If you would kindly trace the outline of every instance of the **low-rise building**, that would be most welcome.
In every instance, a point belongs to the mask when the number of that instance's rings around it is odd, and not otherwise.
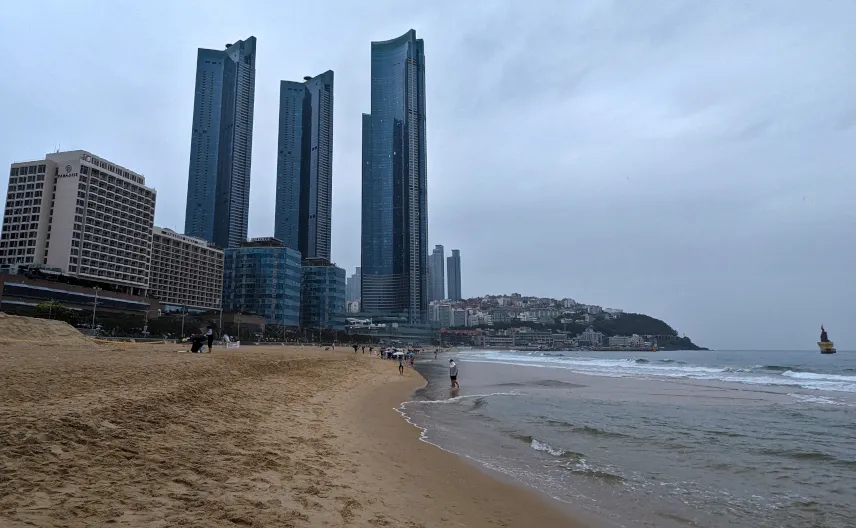
[[[609,346],[614,347],[627,347],[631,346],[631,338],[627,336],[610,336],[608,339]]]
[[[153,226],[151,275],[149,291],[149,296],[158,299],[166,311],[171,311],[176,308],[186,309],[220,310],[223,287],[223,272],[224,250],[204,240],[177,233],[170,229]]]
[[[228,312],[248,313],[263,316],[267,326],[271,324],[290,327],[298,327],[300,322],[300,299],[302,272],[300,252],[284,246],[280,240],[270,237],[249,239],[239,247],[225,249],[223,300],[223,309]]]
[[[451,317],[451,327],[463,327],[467,326],[467,318],[468,314],[466,309],[456,308],[452,310]]]
[[[595,331],[592,327],[588,327],[583,333],[578,336],[578,341],[581,346],[602,346],[604,339],[604,335],[600,332]]]
[[[308,259],[303,261],[300,300],[300,326],[309,329],[329,329],[344,330],[345,326],[346,271],[323,259]]]

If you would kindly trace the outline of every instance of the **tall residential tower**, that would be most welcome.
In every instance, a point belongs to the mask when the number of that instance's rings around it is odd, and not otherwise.
[[[445,290],[445,260],[444,247],[441,245],[436,245],[429,259],[430,301],[437,301],[446,299]]]
[[[185,234],[212,242],[221,247],[237,247],[247,238],[255,82],[256,37],[226,45],[224,50],[198,49],[196,79],[185,223]]]
[[[371,43],[371,114],[363,114],[361,275],[362,279],[362,310],[369,313],[400,315],[410,323],[427,323],[428,269],[426,122],[424,44],[413,29],[396,39]]]
[[[462,299],[461,290],[461,269],[460,250],[454,249],[451,256],[447,260],[448,292],[448,298],[452,301],[459,301]]]
[[[334,75],[331,70],[314,77],[306,77],[304,82],[280,81],[280,101],[275,224],[275,237],[283,242],[285,246],[300,251],[303,259],[318,259],[331,260],[331,230],[332,155],[333,135],[333,89]]]

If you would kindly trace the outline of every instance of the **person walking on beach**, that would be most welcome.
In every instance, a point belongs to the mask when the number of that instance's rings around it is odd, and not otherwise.
[[[214,334],[212,326],[208,325],[210,326],[207,326],[206,334],[207,340],[207,353],[211,353],[214,338]]]
[[[404,364],[405,358],[403,354],[402,354],[398,356],[398,359],[399,363],[398,368],[400,375],[403,375],[404,369]]]
[[[353,345],[354,353],[356,354],[358,350],[358,348],[359,348],[357,344],[353,344],[352,347]]]
[[[458,369],[457,365],[453,359],[450,359],[449,362],[450,373],[451,385],[452,388],[460,388],[457,379],[458,373]]]
[[[362,346],[362,354],[365,354],[365,346]]]

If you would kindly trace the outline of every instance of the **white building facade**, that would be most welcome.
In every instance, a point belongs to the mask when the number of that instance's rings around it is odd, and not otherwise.
[[[146,186],[144,176],[85,151],[77,150],[50,154],[43,160],[12,163],[0,242],[0,266],[19,264],[40,264],[59,269],[71,276],[110,284],[123,293],[146,295],[150,279],[152,233],[156,196],[156,191]]]
[[[224,250],[204,240],[177,233],[172,230],[155,226],[153,230],[152,257],[149,296],[158,299],[167,308],[217,310],[221,309],[221,299],[223,287]]]

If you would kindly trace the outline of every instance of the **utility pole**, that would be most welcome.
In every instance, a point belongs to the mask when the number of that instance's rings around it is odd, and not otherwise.
[[[186,306],[185,304],[182,308],[182,317],[181,334],[182,339],[184,336],[185,316],[186,314]]]
[[[93,331],[95,330],[96,318],[96,313],[98,298],[98,293],[99,287],[96,286],[94,287],[95,295],[93,307],[92,322],[92,327]]]
[[[219,303],[220,305],[219,321],[218,326],[218,332],[222,340],[223,333],[222,322],[223,315],[222,298]]]

